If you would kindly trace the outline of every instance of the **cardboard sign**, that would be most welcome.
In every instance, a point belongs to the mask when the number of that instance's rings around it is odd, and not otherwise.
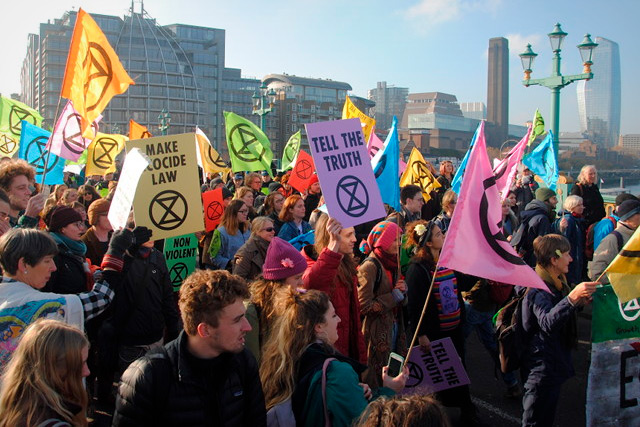
[[[145,226],[153,230],[153,237],[157,240],[178,236],[204,229],[202,203],[196,155],[195,133],[177,135],[166,135],[133,141],[129,141],[126,145],[127,150],[137,147],[149,157],[151,162],[141,176],[133,203],[136,225]]]
[[[223,201],[222,188],[217,189],[205,192],[202,196],[203,200],[205,224],[205,230],[208,232],[215,229],[221,221],[221,218],[225,209]]]
[[[340,221],[343,227],[349,227],[386,216],[385,211],[371,165],[359,119],[349,119],[325,122],[311,123],[305,125],[309,144],[330,216]]]
[[[195,270],[197,261],[198,251],[198,240],[194,234],[187,234],[187,235],[169,238],[165,239],[164,249],[164,253],[171,282],[172,282],[174,292],[178,292],[184,280]]]
[[[593,294],[592,347],[587,389],[586,416],[586,426],[611,426],[636,425],[640,415],[640,302],[636,299],[622,303],[616,295],[610,285],[605,285]]]
[[[289,184],[294,188],[302,193],[308,190],[309,186],[309,183],[314,175],[315,171],[315,167],[313,159],[310,155],[303,150],[300,150],[297,156],[297,159],[289,180]]]
[[[431,341],[431,352],[427,353],[423,352],[419,346],[414,347],[411,352],[411,356],[407,364],[409,371],[409,376],[402,394],[428,394],[460,386],[469,384],[470,380],[464,368],[451,339],[449,337],[439,340]]]
[[[126,225],[135,195],[137,186],[140,178],[143,172],[149,165],[150,161],[148,157],[141,152],[137,147],[128,152],[125,159],[118,186],[116,188],[110,207],[108,214],[108,219],[114,230],[123,229]]]

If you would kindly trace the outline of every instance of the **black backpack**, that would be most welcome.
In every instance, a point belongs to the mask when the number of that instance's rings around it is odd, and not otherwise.
[[[525,291],[518,293],[497,312],[495,316],[495,331],[498,344],[498,349],[501,372],[503,373],[511,372],[521,367],[529,335],[524,329],[522,322],[522,307],[526,295],[530,288]]]

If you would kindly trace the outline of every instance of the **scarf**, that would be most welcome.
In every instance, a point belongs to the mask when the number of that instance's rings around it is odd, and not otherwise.
[[[391,272],[395,275],[397,271],[398,267],[398,259],[397,254],[390,254],[377,246],[373,251],[375,255],[381,262],[385,269]]]
[[[62,246],[68,249],[71,253],[84,259],[87,249],[85,243],[81,241],[76,241],[69,238],[57,232],[51,232],[50,234],[57,244]]]

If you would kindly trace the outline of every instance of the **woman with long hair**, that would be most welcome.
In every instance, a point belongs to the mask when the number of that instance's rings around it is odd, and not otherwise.
[[[358,268],[358,296],[361,310],[364,338],[367,349],[368,371],[364,381],[373,387],[381,385],[380,369],[387,364],[390,352],[394,352],[405,355],[406,351],[406,344],[402,306],[405,299],[406,286],[404,280],[399,275],[399,266],[398,262],[400,238],[402,231],[398,225],[389,221],[382,221],[375,225],[366,240],[362,242],[360,249],[367,257]]]
[[[254,208],[255,196],[255,192],[249,187],[244,186],[237,189],[234,199],[242,200],[246,205],[249,209],[248,216],[248,220],[251,221],[257,216],[257,214]]]
[[[312,230],[310,224],[304,220],[305,216],[305,202],[300,195],[292,195],[287,198],[281,211],[279,217],[283,224],[277,236],[284,240],[289,241]],[[299,244],[296,248],[301,249],[303,245]]]
[[[249,281],[257,277],[262,271],[268,248],[275,235],[275,230],[273,222],[267,217],[261,216],[255,218],[251,223],[251,236],[244,245],[240,247],[234,256],[233,274],[238,275]]]
[[[264,203],[261,208],[258,212],[260,215],[269,217],[272,221],[274,225],[276,235],[278,234],[283,224],[279,217],[281,211],[282,211],[285,199],[285,198],[279,191],[275,191],[266,196]]]
[[[584,211],[583,215],[585,222],[586,229],[592,224],[600,220],[606,216],[606,212],[604,206],[604,202],[597,185],[597,171],[595,165],[586,165],[581,168],[576,184],[571,188],[571,195],[576,195],[582,197],[584,206]]]
[[[440,161],[439,175],[436,179],[441,186],[436,190],[438,194],[440,202],[442,198],[447,190],[451,188],[454,175],[454,167],[452,162],[448,160]]]
[[[211,263],[215,269],[221,269],[232,270],[234,257],[239,248],[246,243],[250,236],[250,224],[248,220],[249,208],[243,200],[235,199],[226,207],[222,216],[220,224],[214,232],[208,251]]]
[[[356,240],[354,227],[343,228],[339,221],[325,214],[321,214],[316,223],[314,245],[309,245],[304,248],[303,253],[307,260],[308,267],[303,277],[305,288],[320,290],[327,293],[338,315],[342,320],[339,325],[339,337],[335,345],[336,349],[341,353],[364,364],[367,361],[363,335],[361,330],[360,309],[357,297],[357,277],[356,262],[353,255],[353,250]]]
[[[405,279],[408,287],[408,305],[411,329],[418,335],[418,341],[422,351],[431,351],[431,341],[450,337],[460,357],[464,359],[464,343],[462,321],[464,317],[462,296],[458,289],[454,271],[445,267],[436,268],[444,240],[444,234],[435,222],[419,220],[409,224],[407,228],[407,236],[406,247],[414,247],[414,255],[408,268]],[[480,424],[475,407],[471,400],[469,385],[449,389],[436,393],[436,398],[446,406],[455,406],[461,408],[462,425],[471,426]],[[433,280],[433,285],[422,323],[418,324]]]
[[[571,350],[577,346],[577,308],[589,304],[599,282],[582,282],[572,289],[568,286],[565,275],[569,272],[569,266],[572,260],[570,253],[571,245],[565,237],[555,234],[548,234],[534,239],[533,246],[537,262],[536,272],[547,286],[547,290],[532,288],[526,289],[522,306],[522,325],[529,339],[525,344],[522,377],[525,381],[524,388],[522,426],[553,426],[555,414],[562,383],[574,375]]]
[[[442,208],[442,212],[434,218],[435,224],[439,227],[443,234],[446,234],[450,224],[452,217],[454,211],[457,203],[457,194],[453,190],[449,189],[444,194],[441,200]]]
[[[272,330],[276,316],[275,311],[274,297],[278,289],[285,288],[298,289],[303,285],[302,276],[307,266],[305,258],[289,243],[277,237],[273,237],[272,241],[268,248],[262,267],[262,275],[257,277],[250,285],[251,299],[247,307],[246,316],[253,329],[245,335],[246,347],[251,351],[259,362],[261,358],[261,350],[268,337],[268,333]]]
[[[33,426],[39,425],[72,426],[87,426],[86,414],[88,399],[82,379],[90,374],[87,365],[89,342],[80,330],[57,320],[44,319],[31,324],[25,331],[16,350],[2,375],[2,387],[0,393],[0,427]]]
[[[92,202],[102,198],[101,197],[95,188],[95,187],[89,184],[84,184],[79,187],[78,190],[79,201],[84,204],[86,210],[88,210]]]
[[[373,394],[367,385],[360,383],[359,375],[366,367],[336,351],[334,346],[338,338],[338,326],[341,320],[326,293],[313,290],[301,293],[286,288],[277,296],[278,316],[265,350],[260,369],[260,375],[265,396],[267,410],[290,398],[297,425],[320,426],[328,421],[337,426],[348,426],[363,412]],[[408,368],[396,378],[388,377],[385,366],[382,373],[384,387],[375,391],[380,394],[391,395],[402,390],[406,382]],[[326,409],[323,403],[323,393],[326,397]],[[325,409],[330,419],[325,421]],[[327,362],[330,357],[336,359]]]

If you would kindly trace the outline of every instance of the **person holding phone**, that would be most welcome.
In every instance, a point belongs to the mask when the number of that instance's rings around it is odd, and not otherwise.
[[[393,395],[404,389],[408,375],[407,367],[395,378],[387,374],[388,367],[382,368],[382,388],[373,390],[361,382],[359,376],[367,367],[337,352],[334,346],[338,339],[338,325],[341,321],[327,294],[316,290],[301,292],[285,287],[276,295],[276,306],[280,308],[271,334],[265,348],[260,369],[260,376],[263,386],[266,406],[268,410],[290,398],[297,425],[312,426],[326,426],[325,413],[329,416],[329,422],[335,426],[348,426],[359,417],[372,399],[381,395]]]

